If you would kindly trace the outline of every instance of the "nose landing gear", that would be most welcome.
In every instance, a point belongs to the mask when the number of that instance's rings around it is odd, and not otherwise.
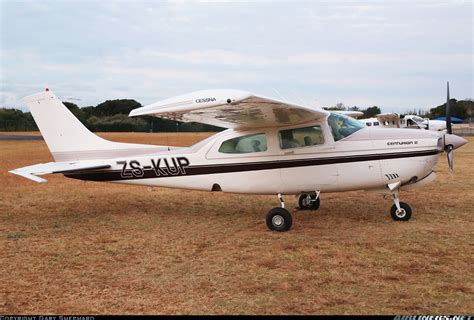
[[[401,184],[401,182],[395,182],[397,183],[392,183],[387,185],[393,197],[394,205],[392,205],[391,210],[391,216],[394,221],[406,221],[410,220],[412,213],[411,207],[406,203],[402,202],[399,201],[399,188]]]

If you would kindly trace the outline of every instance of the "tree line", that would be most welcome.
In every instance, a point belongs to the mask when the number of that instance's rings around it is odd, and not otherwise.
[[[456,117],[464,120],[470,118],[474,117],[474,100],[470,99],[460,100],[450,99],[450,111],[451,117]],[[380,107],[376,106],[370,107],[365,109],[361,109],[357,106],[351,107],[346,107],[343,103],[339,103],[332,107],[327,108],[323,108],[327,110],[352,111],[359,111],[364,113],[359,119],[364,119],[373,117],[381,113]],[[445,103],[443,104],[432,108],[428,111],[421,109],[415,110],[417,109],[410,110],[405,114],[412,114],[420,116],[426,118],[432,119],[446,116],[446,108],[447,104]]]
[[[193,132],[200,132],[219,131],[223,128],[199,123],[186,123],[149,116],[133,117],[127,117],[131,110],[142,107],[140,103],[131,99],[118,99],[116,100],[108,100],[95,106],[90,106],[81,108],[75,104],[70,102],[63,102],[66,107],[91,131],[96,132]],[[38,130],[36,125],[30,112],[23,112],[17,109],[12,109],[0,108],[0,131],[34,131]]]
[[[91,131],[96,132],[188,132],[219,131],[223,129],[222,128],[199,123],[186,123],[149,116],[135,117],[127,117],[131,110],[143,106],[138,102],[131,99],[118,99],[116,100],[108,100],[95,106],[90,106],[81,108],[75,104],[70,102],[64,102],[65,106]],[[17,109],[0,108],[0,131],[37,131],[38,129],[30,112],[23,112]],[[461,100],[451,99],[450,102],[451,116],[465,119],[474,116],[474,101],[470,99]],[[378,106],[373,106],[365,109],[361,109],[357,106],[351,107],[346,107],[342,102],[325,110],[333,110],[359,111],[364,112],[362,118],[370,118],[382,112]],[[430,109],[429,113],[422,110],[414,110],[408,114],[417,114],[421,116],[430,118],[445,117],[446,103]]]

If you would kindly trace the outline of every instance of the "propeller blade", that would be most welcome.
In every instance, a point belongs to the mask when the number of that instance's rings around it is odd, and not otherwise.
[[[450,99],[449,84],[449,80],[447,83],[447,94],[446,113],[446,124],[447,132],[448,134],[452,134],[452,129],[450,113]]]
[[[443,137],[444,139],[444,150],[447,154],[447,158],[451,173],[451,175],[453,175],[454,167],[454,150],[462,146],[468,142],[468,140],[467,140],[462,137],[455,135],[446,133]]]
[[[452,176],[454,172],[454,157],[453,146],[449,145],[446,147],[447,157],[447,158],[451,174]]]

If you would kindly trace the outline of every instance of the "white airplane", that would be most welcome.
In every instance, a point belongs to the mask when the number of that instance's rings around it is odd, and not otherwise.
[[[394,113],[384,113],[382,114],[376,115],[376,117],[365,119],[358,120],[362,122],[367,126],[371,126],[381,128],[402,128],[423,129],[437,131],[446,131],[446,121],[424,119],[418,116],[414,115],[406,115]]]
[[[420,187],[435,179],[434,168],[442,152],[446,151],[452,169],[453,150],[465,144],[466,140],[455,135],[423,130],[390,129],[382,130],[373,129],[346,115],[296,105],[237,90],[195,91],[133,110],[129,116],[151,115],[174,120],[203,123],[229,128],[190,147],[175,147],[111,142],[94,135],[76,118],[50,90],[29,96],[24,99],[34,118],[55,161],[16,169],[10,172],[38,182],[47,182],[38,175],[57,173],[76,179],[162,187],[253,194],[273,194],[278,196],[280,206],[269,210],[266,219],[267,226],[273,231],[288,231],[292,225],[292,216],[285,206],[283,195],[299,195],[300,209],[319,209],[320,193],[356,190],[371,190],[391,194],[394,202],[390,212],[394,221],[408,221],[413,213],[409,205],[399,201],[399,191]]]

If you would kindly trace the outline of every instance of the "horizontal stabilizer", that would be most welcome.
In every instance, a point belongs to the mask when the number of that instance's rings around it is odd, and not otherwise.
[[[102,169],[106,169],[111,167],[110,165],[100,161],[89,162],[83,161],[85,162],[52,162],[39,164],[16,169],[9,171],[11,173],[18,175],[36,182],[44,183],[48,180],[38,177],[38,175],[50,174],[59,173],[68,173],[78,171],[87,170]]]

